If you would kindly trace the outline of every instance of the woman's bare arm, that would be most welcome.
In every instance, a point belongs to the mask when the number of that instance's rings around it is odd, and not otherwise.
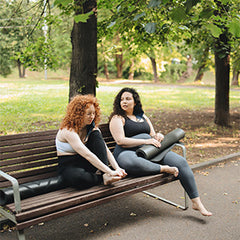
[[[76,132],[65,129],[63,129],[61,134],[64,138],[72,147],[76,152],[87,160],[94,166],[98,169],[102,171],[111,175],[115,175],[111,169],[106,165],[93,153],[83,144],[79,136]]]
[[[113,116],[113,118],[111,120],[109,125],[111,133],[114,139],[119,146],[127,148],[135,147],[140,145],[147,144],[151,144],[155,146],[160,147],[159,143],[156,139],[150,138],[152,139],[135,139],[126,137],[124,131],[124,119],[120,116]]]

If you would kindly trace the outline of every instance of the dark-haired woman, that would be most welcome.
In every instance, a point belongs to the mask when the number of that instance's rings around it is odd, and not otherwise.
[[[157,174],[163,172],[171,174],[178,178],[190,198],[192,202],[192,208],[199,211],[203,216],[211,216],[212,214],[203,205],[200,199],[194,177],[193,173],[185,158],[171,151],[166,154],[160,162],[160,164],[152,162],[136,155],[136,149],[145,144],[151,144],[157,147],[161,147],[161,142],[164,137],[161,133],[156,133],[150,120],[144,113],[142,107],[139,95],[134,88],[124,88],[116,95],[114,102],[113,111],[110,117],[110,131],[117,144],[114,153],[114,155],[120,167],[124,168],[128,175],[139,176]]]

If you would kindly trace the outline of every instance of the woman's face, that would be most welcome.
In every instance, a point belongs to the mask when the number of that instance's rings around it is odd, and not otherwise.
[[[93,121],[95,118],[95,114],[96,116],[95,112],[95,108],[93,104],[92,104],[87,108],[86,109],[84,116],[84,125],[90,125]]]
[[[131,114],[133,113],[133,111],[135,104],[134,99],[132,93],[128,92],[124,92],[121,97],[120,104],[121,107],[126,113]]]

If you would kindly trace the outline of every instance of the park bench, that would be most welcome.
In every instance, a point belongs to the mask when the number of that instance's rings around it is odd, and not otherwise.
[[[92,207],[126,196],[140,192],[144,192],[146,194],[184,210],[188,208],[187,196],[185,191],[185,205],[181,206],[151,193],[146,191],[147,190],[176,180],[173,175],[161,174],[150,176],[132,178],[128,177],[109,186],[100,185],[84,190],[78,190],[68,187],[54,191],[31,197],[24,199],[20,199],[19,185],[25,183],[57,176],[57,158],[55,146],[55,137],[58,130],[49,130],[47,131],[37,132],[0,136],[0,189],[13,186],[14,192],[14,202],[0,206],[0,214],[14,223],[16,227],[18,239],[25,240],[24,229],[31,226]],[[99,127],[110,150],[114,150],[115,143],[111,135],[107,124],[101,124]],[[176,144],[182,148],[184,157],[185,157],[185,147],[181,144]]]

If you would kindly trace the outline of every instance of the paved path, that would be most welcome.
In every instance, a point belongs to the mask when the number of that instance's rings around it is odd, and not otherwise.
[[[195,171],[195,175],[201,197],[207,208],[215,214],[211,217],[204,217],[190,208],[185,211],[180,210],[140,193],[111,202],[82,212],[44,223],[44,224],[30,228],[25,231],[28,240],[115,240],[240,240],[240,157],[235,157],[234,160],[228,160],[225,164],[221,163],[207,168]],[[153,192],[181,203],[183,194],[177,182],[155,188]],[[0,233],[0,240],[11,240],[16,239],[16,232]]]

